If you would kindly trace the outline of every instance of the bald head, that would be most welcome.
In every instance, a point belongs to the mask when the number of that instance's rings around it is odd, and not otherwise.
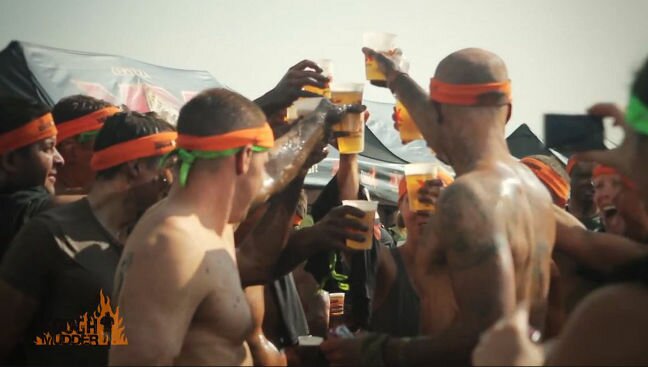
[[[435,77],[441,81],[452,84],[475,84],[507,81],[509,79],[505,63],[500,57],[493,53],[479,48],[468,48],[452,53],[441,61],[438,66],[435,73]]]

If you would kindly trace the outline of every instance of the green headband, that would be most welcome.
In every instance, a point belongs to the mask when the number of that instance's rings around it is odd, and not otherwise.
[[[633,95],[631,97],[629,105],[627,106],[626,115],[626,119],[629,125],[636,131],[641,134],[648,135],[648,106],[642,102],[639,98]]]
[[[99,130],[92,130],[94,131],[89,131],[80,133],[76,138],[77,142],[81,144],[83,144],[91,140],[97,136],[99,132]]]
[[[179,174],[180,185],[183,187],[186,186],[188,175],[192,165],[196,159],[213,159],[231,156],[242,150],[242,148],[235,148],[219,151],[186,150],[182,148],[179,148],[165,155],[160,162],[161,167],[171,155],[177,155],[181,163]],[[267,148],[256,146],[252,146],[252,152],[263,152],[269,150],[269,148]]]

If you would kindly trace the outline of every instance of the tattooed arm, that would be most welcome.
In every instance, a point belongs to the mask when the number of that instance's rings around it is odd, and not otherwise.
[[[475,191],[464,183],[458,181],[445,190],[438,202],[438,214],[429,225],[436,227],[430,232],[432,245],[438,245],[444,249],[453,290],[459,310],[458,318],[450,329],[440,335],[419,337],[414,339],[392,339],[385,345],[384,356],[387,365],[428,365],[432,363],[470,362],[470,353],[477,343],[480,334],[504,315],[515,309],[515,290],[514,271],[509,247],[504,233],[498,233],[494,221],[494,207],[487,205]]]

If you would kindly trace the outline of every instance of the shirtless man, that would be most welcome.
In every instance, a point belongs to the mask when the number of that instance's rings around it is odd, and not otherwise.
[[[343,109],[324,103],[316,114],[306,117],[298,130],[279,139],[271,161],[267,163],[268,151],[274,144],[274,138],[261,110],[241,95],[222,89],[206,90],[184,106],[179,117],[179,133],[177,155],[180,165],[177,184],[171,190],[169,198],[150,210],[135,228],[127,244],[115,280],[123,311],[130,346],[112,351],[111,363],[210,364],[250,364],[251,360],[245,339],[253,329],[251,313],[241,287],[265,283],[274,277],[285,273],[302,249],[288,246],[284,252],[285,236],[276,235],[284,227],[289,228],[305,175],[304,166],[315,152],[319,138],[326,139],[325,127],[312,125],[338,121],[347,110],[361,112],[360,107]],[[251,203],[264,189],[274,193],[267,204],[270,215],[264,216],[253,231],[235,248],[232,224],[241,222],[246,216]],[[293,144],[287,153],[284,144],[298,135],[306,140],[292,161],[294,169],[280,173],[283,184],[261,185],[266,166],[276,168],[277,160],[287,159],[295,148]],[[156,274],[159,268],[172,269],[169,274]],[[216,204],[204,198],[217,197]],[[282,260],[284,254],[294,260]]]
[[[645,269],[648,264],[648,257],[644,256],[618,273],[618,278],[622,283],[605,287],[585,298],[569,319],[560,337],[544,348],[531,342],[527,336],[528,326],[522,309],[510,317],[504,318],[485,333],[474,353],[475,365],[589,365],[648,365],[648,353],[645,346],[648,335],[648,316],[645,311],[648,306],[648,280]],[[612,105],[598,105],[599,110],[607,110],[606,116],[615,117],[617,124],[624,126],[626,130],[624,141],[619,147],[608,151],[598,151],[579,154],[579,160],[592,160],[613,167],[637,182],[642,204],[648,208],[648,172],[645,168],[645,158],[648,154],[648,59],[637,74],[631,90],[631,99],[626,114],[627,125],[625,125],[622,112]],[[610,249],[616,249],[611,243]]]
[[[510,155],[504,137],[505,125],[511,113],[510,86],[505,65],[499,57],[482,49],[465,49],[449,55],[438,66],[432,83],[430,96],[405,74],[399,71],[389,59],[369,49],[364,49],[365,55],[375,58],[386,76],[388,85],[412,116],[427,142],[440,159],[450,164],[457,174],[457,179],[438,199],[438,214],[431,217],[416,264],[421,292],[421,307],[436,316],[428,325],[422,325],[427,335],[412,339],[392,339],[385,335],[370,334],[357,339],[331,339],[321,345],[330,362],[344,364],[429,365],[433,363],[454,363],[469,364],[471,351],[477,343],[480,333],[504,315],[510,314],[520,303],[530,308],[531,322],[538,330],[543,326],[549,282],[551,252],[555,238],[555,225],[551,196],[533,174]]]
[[[116,279],[116,286],[129,344],[120,348],[111,348],[110,365],[173,365],[251,365],[250,351],[244,342],[252,327],[252,317],[242,289],[237,267],[231,223],[243,221],[254,196],[261,186],[268,148],[272,147],[274,140],[263,113],[254,103],[235,93],[222,89],[212,89],[199,94],[181,109],[178,121],[178,147],[200,153],[205,159],[197,159],[190,166],[186,182],[182,185],[182,178],[172,188],[167,199],[147,212],[135,228],[125,247]]]

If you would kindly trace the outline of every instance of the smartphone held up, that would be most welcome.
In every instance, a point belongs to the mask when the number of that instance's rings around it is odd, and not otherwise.
[[[551,114],[544,115],[545,137],[545,145],[550,148],[560,152],[562,154],[569,156],[574,153],[592,150],[602,150],[607,149],[604,143],[604,131],[603,118],[599,116],[583,115]]]

